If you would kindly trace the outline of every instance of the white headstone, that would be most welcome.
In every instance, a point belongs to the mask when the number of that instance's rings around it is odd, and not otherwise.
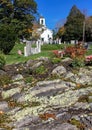
[[[61,39],[59,39],[59,44],[61,44]]]
[[[36,43],[36,47],[34,48],[31,47],[31,41],[26,41],[26,46],[24,48],[24,56],[28,56],[32,54],[36,54],[41,52],[41,41],[39,39]]]
[[[24,48],[24,56],[28,56],[27,51],[26,45]]]
[[[71,44],[75,44],[75,40],[71,40]]]
[[[38,53],[41,52],[41,45],[40,41],[37,41],[36,44],[38,52]]]

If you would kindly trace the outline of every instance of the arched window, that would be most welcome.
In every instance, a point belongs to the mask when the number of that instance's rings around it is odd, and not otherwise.
[[[41,20],[41,24],[43,25],[43,20]]]

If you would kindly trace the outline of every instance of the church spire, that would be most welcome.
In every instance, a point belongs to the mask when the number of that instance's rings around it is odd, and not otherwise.
[[[40,16],[39,23],[41,25],[46,26],[45,22],[45,18],[42,16]]]

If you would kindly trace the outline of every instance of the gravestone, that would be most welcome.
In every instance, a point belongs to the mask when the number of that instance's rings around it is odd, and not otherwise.
[[[29,56],[31,52],[30,53],[31,47],[31,42],[26,40],[26,46],[24,48],[24,56]]]
[[[36,54],[41,52],[41,43],[40,40],[36,41],[36,47],[34,48],[32,48],[31,44],[32,46],[32,42],[30,41],[26,41],[26,46],[24,48],[24,56],[28,56],[32,54]]]
[[[59,44],[61,44],[61,39],[59,39]]]
[[[78,40],[71,40],[71,44],[78,44]]]
[[[26,45],[24,48],[24,56],[28,56],[27,49]]]
[[[71,40],[71,44],[75,44],[75,40]]]

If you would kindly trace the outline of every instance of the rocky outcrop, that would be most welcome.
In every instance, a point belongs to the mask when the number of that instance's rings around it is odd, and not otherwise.
[[[3,70],[0,70],[0,75],[5,75],[7,73]]]
[[[66,68],[65,70],[64,66],[57,66],[52,72],[53,75],[56,75],[61,76],[65,74],[66,72]]]
[[[0,123],[0,129],[24,130],[28,129],[29,130],[57,130],[55,129],[62,130],[71,130],[91,130],[92,128],[92,73],[92,67],[74,69],[67,66],[70,65],[71,59],[67,59],[62,61],[58,64],[53,64],[46,58],[41,58],[35,61],[31,60],[24,64],[20,64],[8,66],[4,67],[6,68],[4,72],[11,77],[11,82],[8,83],[10,84],[4,84],[4,82],[7,83],[4,78],[4,81],[0,89]],[[41,74],[35,73],[37,72],[33,73],[35,69],[39,67],[42,65],[48,70]],[[32,69],[32,73],[29,73],[30,69]],[[13,72],[12,74],[12,71],[15,67],[16,68]],[[67,65],[64,66],[64,62]]]

